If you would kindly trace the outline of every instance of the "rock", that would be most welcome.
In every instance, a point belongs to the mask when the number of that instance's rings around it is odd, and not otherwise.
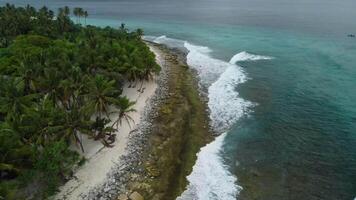
[[[154,177],[158,177],[160,174],[160,172],[157,167],[153,164],[149,162],[146,162],[145,164],[145,168],[149,176]]]
[[[140,194],[137,192],[133,192],[129,197],[130,200],[144,200],[144,197]]]
[[[128,196],[126,194],[123,194],[119,195],[117,200],[129,200]]]
[[[134,173],[132,174],[131,175],[131,180],[134,180],[139,177],[139,175]]]

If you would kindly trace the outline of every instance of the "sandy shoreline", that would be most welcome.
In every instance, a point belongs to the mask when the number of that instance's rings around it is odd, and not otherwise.
[[[137,131],[144,128],[147,128],[147,121],[150,110],[156,103],[152,100],[154,96],[158,96],[161,91],[157,91],[159,79],[163,76],[164,68],[159,76],[155,76],[154,80],[148,82],[144,82],[143,87],[145,88],[143,93],[137,91],[140,85],[138,83],[136,88],[128,88],[129,84],[126,84],[123,90],[123,95],[128,97],[132,101],[137,101],[133,108],[137,111],[130,114],[135,123],[131,123],[131,128],[126,121],[120,125],[116,134],[116,141],[113,148],[103,148],[103,145],[99,142],[92,141],[83,136],[83,142],[85,150],[84,156],[88,159],[87,160],[84,165],[78,168],[74,174],[73,178],[61,187],[59,188],[59,192],[52,198],[57,200],[64,199],[109,199],[118,195],[119,192],[125,191],[125,180],[121,180],[119,176],[130,168],[130,161],[129,157],[133,155],[132,148],[135,144],[131,140],[135,140],[134,137],[140,137],[141,131]],[[155,53],[157,62],[163,68],[163,59],[152,45],[150,47],[151,51]],[[111,115],[110,118],[115,119],[116,115]]]

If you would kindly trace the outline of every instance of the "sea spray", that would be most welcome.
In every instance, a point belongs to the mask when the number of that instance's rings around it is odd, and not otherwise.
[[[149,41],[159,44],[163,44],[170,48],[177,48],[183,50],[184,48],[184,41],[177,39],[170,38],[164,35],[158,37],[152,36],[143,36],[143,39]]]
[[[267,60],[270,60],[275,58],[268,56],[257,55],[251,54],[245,51],[244,51],[235,55],[231,58],[229,63],[232,64],[236,64],[237,62],[248,61]]]

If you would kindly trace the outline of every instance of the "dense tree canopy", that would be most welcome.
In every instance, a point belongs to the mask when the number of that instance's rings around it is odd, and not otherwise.
[[[134,83],[150,79],[151,75],[161,70],[155,62],[155,58],[141,39],[143,33],[140,29],[133,32],[128,31],[123,25],[117,29],[109,27],[101,28],[73,23],[70,19],[71,11],[69,7],[59,8],[56,13],[45,7],[38,9],[30,6],[20,7],[8,4],[0,9],[0,164],[0,198],[11,199],[20,199],[18,188],[25,187],[27,182],[36,182],[41,185],[44,192],[39,192],[41,196],[53,193],[58,185],[64,178],[78,159],[78,155],[67,148],[71,142],[76,143],[85,152],[78,134],[86,134],[108,146],[112,144],[113,132],[122,121],[130,121],[129,113],[135,111],[132,107],[134,103],[121,95],[123,83],[127,81]],[[77,17],[77,22],[81,23],[82,17],[85,21],[89,14],[81,8],[73,8],[73,15]],[[113,126],[108,127],[109,107],[116,107],[119,118],[112,122]],[[98,117],[93,121],[93,115]]]

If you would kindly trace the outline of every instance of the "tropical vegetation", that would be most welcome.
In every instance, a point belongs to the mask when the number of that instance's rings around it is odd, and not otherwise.
[[[0,199],[21,199],[22,195],[35,194],[34,198],[43,198],[54,193],[59,184],[63,183],[71,173],[73,165],[78,163],[80,159],[77,153],[68,149],[71,144],[77,145],[81,151],[85,151],[81,139],[81,134],[85,134],[109,147],[113,145],[116,130],[119,134],[118,125],[124,121],[131,122],[130,113],[135,111],[133,107],[134,103],[122,95],[122,89],[125,82],[130,82],[134,85],[141,81],[148,80],[152,75],[160,70],[152,53],[141,39],[142,30],[130,31],[123,24],[117,28],[108,27],[102,28],[86,25],[88,12],[80,8],[69,9],[69,7],[60,8],[55,12],[45,7],[38,9],[30,6],[22,7],[7,4],[0,8],[0,175]],[[119,118],[112,121],[109,117],[112,111],[117,111]],[[71,15],[76,17],[76,24],[70,19]],[[82,26],[82,19],[86,20]]]

